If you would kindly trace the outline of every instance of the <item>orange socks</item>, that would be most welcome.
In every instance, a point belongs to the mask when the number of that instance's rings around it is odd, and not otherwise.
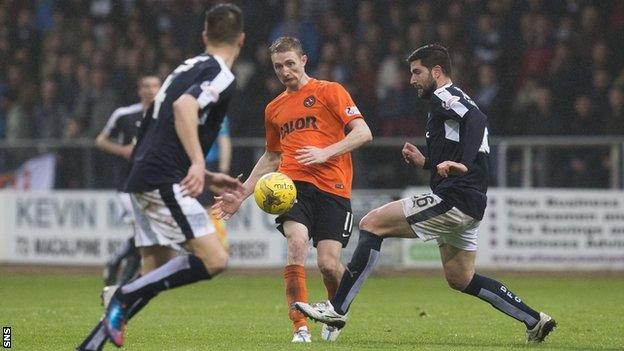
[[[301,327],[308,326],[304,315],[293,307],[293,303],[298,301],[303,302],[307,302],[307,290],[304,267],[300,265],[286,265],[284,272],[284,277],[287,301],[289,308],[289,317],[293,322],[295,331]]]

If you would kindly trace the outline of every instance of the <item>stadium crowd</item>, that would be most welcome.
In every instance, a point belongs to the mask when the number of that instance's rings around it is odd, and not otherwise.
[[[624,135],[624,0],[469,0],[461,1],[321,0],[234,1],[245,10],[247,42],[241,58],[234,68],[238,79],[238,92],[230,111],[233,137],[263,137],[263,113],[266,103],[283,90],[273,72],[267,51],[268,43],[284,33],[300,37],[309,58],[309,70],[315,78],[339,81],[349,90],[376,137],[423,136],[425,106],[410,89],[405,59],[411,50],[426,43],[439,42],[450,48],[454,59],[453,77],[489,116],[490,136]],[[10,140],[29,138],[58,139],[95,138],[115,108],[136,102],[136,78],[145,73],[155,73],[164,78],[178,62],[201,51],[200,33],[203,11],[210,2],[199,0],[4,0],[0,2],[0,138]],[[544,179],[559,179],[555,185],[536,179],[536,185],[598,187],[608,185],[608,152],[597,151],[589,153],[551,152],[535,158],[535,169],[556,162]],[[364,177],[366,186],[381,186],[388,181],[379,160],[363,160],[381,165]],[[58,187],[79,187],[84,185],[71,179],[71,172],[62,177]],[[512,174],[519,161],[511,159]]]

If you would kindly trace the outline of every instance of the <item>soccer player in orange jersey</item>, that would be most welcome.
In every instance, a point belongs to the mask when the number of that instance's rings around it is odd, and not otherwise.
[[[277,217],[276,223],[288,242],[287,260],[284,275],[289,314],[294,326],[293,342],[310,342],[311,338],[306,320],[302,314],[293,308],[293,302],[307,300],[304,265],[308,255],[310,238],[317,249],[317,262],[329,297],[333,297],[345,269],[340,261],[341,251],[348,243],[353,223],[350,200],[353,173],[350,152],[373,138],[370,130],[348,92],[338,83],[313,79],[305,73],[307,58],[298,39],[291,37],[280,37],[269,48],[274,71],[286,90],[269,103],[265,111],[266,150],[245,182],[243,197],[225,195],[220,197],[214,207],[219,215],[227,219],[238,210],[243,199],[252,194],[255,184],[262,175],[277,170],[293,179],[297,188],[297,201],[291,210]],[[328,340],[336,340],[339,330],[323,325],[322,338]]]

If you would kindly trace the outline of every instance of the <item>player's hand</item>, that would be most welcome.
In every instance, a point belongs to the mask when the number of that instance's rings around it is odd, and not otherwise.
[[[323,149],[312,146],[307,146],[297,150],[296,151],[298,155],[294,157],[299,163],[303,165],[307,165],[320,164],[325,162],[329,159],[330,155]]]
[[[226,192],[219,196],[215,196],[216,203],[212,206],[213,214],[219,219],[229,220],[239,209],[244,199],[244,192],[239,190],[234,190],[236,191]]]
[[[133,144],[129,144],[121,147],[121,152],[120,156],[127,160],[129,160],[131,157],[134,147],[134,145]]]
[[[211,172],[206,170],[205,175],[206,187],[212,192],[218,195],[221,195],[227,192],[238,191],[243,191],[244,189],[242,184],[239,179],[240,178],[235,178],[223,173]]]
[[[446,178],[450,175],[458,176],[464,174],[468,171],[467,167],[463,164],[451,161],[445,161],[437,165],[437,172],[441,177]]]
[[[402,150],[402,154],[404,159],[406,163],[416,165],[423,168],[425,162],[425,158],[420,151],[416,146],[406,141]]]
[[[197,197],[202,193],[204,189],[205,177],[205,165],[202,161],[202,163],[195,163],[190,166],[186,176],[181,182],[180,185],[182,189],[182,195],[185,196]]]

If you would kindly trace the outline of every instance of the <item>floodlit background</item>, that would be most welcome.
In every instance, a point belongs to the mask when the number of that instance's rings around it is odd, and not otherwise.
[[[491,173],[488,210],[480,229],[478,266],[509,278],[525,299],[535,301],[560,321],[561,328],[550,337],[557,349],[616,349],[624,346],[621,330],[623,306],[610,291],[622,291],[624,279],[624,0],[467,0],[463,1],[319,0],[234,0],[245,11],[246,44],[234,68],[239,86],[229,112],[233,154],[230,174],[247,176],[264,149],[263,111],[266,104],[283,90],[273,73],[266,47],[280,35],[299,36],[309,59],[306,71],[314,78],[338,81],[348,89],[373,132],[374,140],[353,153],[355,171],[353,205],[356,223],[369,210],[397,198],[427,191],[428,173],[405,166],[400,151],[405,140],[423,146],[427,106],[409,85],[407,55],[421,45],[437,42],[449,47],[453,62],[453,79],[489,117]],[[131,228],[119,220],[112,157],[96,149],[93,141],[116,108],[137,102],[136,79],[143,74],[155,74],[164,79],[182,60],[200,53],[203,11],[215,1],[183,0],[0,0],[0,284],[0,323],[13,326],[15,349],[41,349],[49,341],[49,349],[66,349],[77,344],[98,316],[97,295],[101,286],[100,267],[119,244],[131,235]],[[378,308],[381,315],[371,314],[380,333],[346,333],[340,344],[349,349],[374,348],[501,349],[522,342],[521,328],[483,306],[472,313],[445,310],[445,302],[459,298],[444,286],[436,245],[408,240],[388,240],[383,244],[382,273],[405,272],[401,277],[373,278],[371,292],[364,288],[358,308]],[[240,294],[266,284],[274,290],[267,305],[254,305],[258,314],[271,314],[275,329],[249,326],[254,317],[243,311],[230,322],[233,332],[217,339],[214,330],[204,330],[204,341],[217,349],[284,348],[289,331],[280,278],[285,256],[285,239],[274,229],[273,220],[249,201],[227,225],[232,267],[237,269],[222,286]],[[202,324],[179,317],[168,335],[139,334],[150,328],[136,328],[134,342],[145,349],[199,346],[189,330],[177,330],[176,326]],[[372,296],[382,296],[396,314],[423,310],[431,319],[394,320]],[[236,310],[252,297],[226,295],[220,308]],[[342,260],[347,262],[357,241],[357,227]],[[59,313],[70,319],[51,330],[47,326]],[[219,277],[205,289],[191,290],[206,295],[218,289]],[[255,337],[242,342],[235,331],[247,329]],[[317,280],[313,251],[309,267],[310,281]],[[583,295],[576,311],[564,302]],[[493,340],[488,332],[500,324],[506,327]],[[321,289],[311,282],[313,299],[323,298]],[[405,344],[413,335],[417,329],[422,341]],[[152,316],[160,323],[165,310],[154,310]],[[71,295],[78,305],[71,307],[61,301]],[[494,320],[480,327],[481,313]],[[174,292],[183,301],[194,299],[182,292]],[[206,319],[216,312],[204,304]],[[33,336],[36,330],[47,331],[39,338]],[[432,303],[426,290],[436,291]],[[421,333],[440,327],[440,333]],[[47,339],[61,332],[67,337]],[[415,295],[400,295],[405,288]],[[370,328],[360,319],[360,328]]]

